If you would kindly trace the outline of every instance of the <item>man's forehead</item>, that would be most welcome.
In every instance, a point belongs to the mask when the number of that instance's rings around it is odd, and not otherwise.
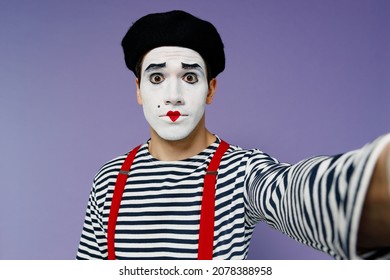
[[[174,61],[176,63],[195,63],[199,64],[203,68],[205,68],[205,64],[203,59],[198,52],[188,48],[178,47],[160,47],[153,49],[146,54],[143,61],[143,68],[147,67],[151,63],[166,63],[170,61]]]

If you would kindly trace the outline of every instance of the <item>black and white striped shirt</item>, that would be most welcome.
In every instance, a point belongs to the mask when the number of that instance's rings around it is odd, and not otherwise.
[[[272,226],[304,244],[325,252],[337,259],[376,258],[390,258],[390,251],[381,252],[377,251],[360,257],[356,251],[357,230],[365,194],[375,162],[383,146],[390,141],[390,135],[386,135],[358,150],[331,157],[321,156],[308,159],[293,165],[283,163],[256,149],[248,150],[232,145],[222,158],[217,178],[214,244],[213,259],[246,259],[253,230],[258,222],[265,221]],[[218,137],[216,141],[199,154],[187,159],[178,161],[160,161],[152,157],[148,150],[148,143],[142,144],[133,163],[124,192],[118,217],[115,238],[116,259],[197,259],[197,253],[200,211],[204,176],[209,162],[220,141]],[[99,171],[95,177],[87,208],[85,220],[76,259],[107,259],[107,226],[110,207],[117,174],[126,156],[124,155],[107,162]]]

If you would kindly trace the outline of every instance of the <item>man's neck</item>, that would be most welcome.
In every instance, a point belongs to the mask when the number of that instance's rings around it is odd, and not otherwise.
[[[151,139],[149,145],[149,151],[152,156],[160,160],[165,161],[170,161],[181,160],[197,155],[215,141],[216,137],[205,128],[200,131],[193,131],[190,135],[185,138],[181,140],[173,141],[169,141],[159,137],[153,130],[151,134]]]

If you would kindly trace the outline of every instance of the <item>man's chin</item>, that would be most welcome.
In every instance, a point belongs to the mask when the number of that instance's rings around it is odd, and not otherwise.
[[[154,131],[158,136],[159,137],[166,141],[176,142],[185,140],[190,137],[190,136],[194,131],[195,130],[186,129],[180,128],[182,129],[166,129],[154,130]]]
[[[189,136],[190,133],[184,134],[179,134],[173,133],[167,134],[162,133],[158,134],[160,138],[161,138],[167,141],[173,141],[171,142],[181,141],[185,139]]]
[[[158,127],[158,129],[155,129],[151,126],[150,126],[152,134],[156,135],[160,138],[166,141],[170,141],[174,142],[183,141],[193,138],[193,136],[199,132],[199,127],[200,129],[201,122],[199,121],[197,125],[193,126],[189,124],[184,125],[184,124],[166,127]]]

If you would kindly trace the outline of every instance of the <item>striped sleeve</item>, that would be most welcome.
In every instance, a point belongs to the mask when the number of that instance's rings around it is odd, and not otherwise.
[[[107,254],[106,237],[103,228],[101,219],[101,215],[98,214],[98,209],[94,189],[96,184],[94,184],[91,191],[88,202],[82,233],[76,258],[80,260],[87,259],[103,259]]]
[[[115,180],[115,175],[110,174],[113,172],[118,172],[120,167],[124,160],[125,156],[123,155],[112,160],[107,163],[99,170],[94,179],[89,197],[82,231],[79,245],[76,257],[76,259],[81,260],[90,259],[88,260],[97,259],[107,259],[107,239],[104,221],[103,220],[103,204],[106,199],[107,193],[106,191],[101,192],[100,189],[106,189],[108,184],[114,184]]]
[[[313,157],[293,165],[283,164],[254,149],[250,159],[247,164],[246,189],[245,200],[249,222],[255,224],[260,221],[265,221],[272,226],[300,242],[327,253],[337,259],[352,259],[371,258],[386,259],[390,258],[390,251],[374,251],[360,256],[356,250],[358,227],[365,196],[376,161],[384,146],[390,142],[390,133],[377,139],[371,143],[358,150],[330,157],[326,156]]]

